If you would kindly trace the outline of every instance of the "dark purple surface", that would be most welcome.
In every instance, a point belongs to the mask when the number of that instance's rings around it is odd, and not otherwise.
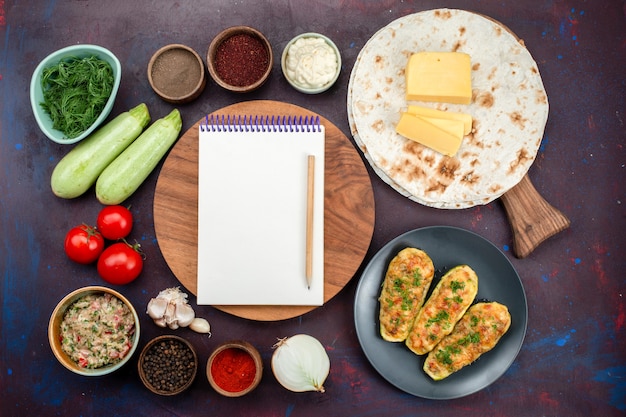
[[[360,347],[354,330],[353,302],[360,271],[339,295],[321,308],[297,318],[276,322],[255,322],[234,317],[207,306],[196,307],[196,313],[212,322],[212,339],[184,329],[175,331],[197,346],[202,366],[192,389],[174,398],[157,397],[142,386],[133,362],[118,373],[91,380],[73,374],[56,362],[47,343],[47,326],[50,313],[63,296],[77,287],[102,283],[93,267],[72,264],[62,251],[63,236],[70,227],[83,222],[93,223],[100,207],[92,190],[76,200],[61,200],[52,194],[49,183],[52,169],[70,147],[53,144],[38,130],[27,99],[32,70],[49,52],[74,43],[95,43],[113,50],[123,64],[122,84],[112,116],[145,101],[154,119],[165,116],[174,107],[160,100],[149,87],[145,70],[152,53],[167,43],[186,43],[204,57],[212,37],[225,27],[242,23],[264,31],[278,56],[289,38],[307,31],[322,32],[335,41],[343,56],[343,71],[336,85],[323,95],[307,96],[294,91],[283,78],[277,61],[268,84],[246,97],[229,93],[210,82],[196,103],[180,106],[185,130],[206,113],[241,100],[267,99],[291,102],[322,114],[349,136],[346,108],[347,84],[354,60],[366,41],[381,27],[403,15],[441,6],[441,2],[353,1],[330,2],[192,1],[0,1],[0,273],[0,391],[2,395],[0,415],[100,415],[349,416],[469,415],[492,416],[617,416],[626,414],[626,266],[625,105],[626,21],[624,1],[447,1],[446,7],[468,8],[500,20],[522,38],[538,63],[550,101],[550,115],[539,154],[528,175],[540,193],[570,218],[573,226],[545,242],[525,260],[513,257],[510,228],[501,202],[459,211],[444,211],[421,206],[397,194],[370,171],[376,202],[376,221],[373,239],[364,264],[387,242],[408,230],[431,225],[457,226],[480,234],[506,253],[520,275],[527,295],[529,311],[528,329],[522,349],[510,369],[490,387],[468,397],[446,401],[427,400],[408,395],[388,383],[371,367]],[[152,206],[158,168],[129,200],[136,222],[131,238],[140,241],[147,257],[144,273],[135,283],[119,288],[136,306],[142,318],[141,346],[163,332],[143,313],[148,300],[164,288],[178,284],[161,255],[154,232]],[[307,333],[319,338],[331,357],[331,373],[326,383],[326,393],[290,393],[275,381],[269,366],[275,340],[296,333]],[[217,343],[234,338],[244,338],[259,348],[266,366],[261,384],[251,395],[236,399],[222,398],[212,390],[204,376],[205,362]]]

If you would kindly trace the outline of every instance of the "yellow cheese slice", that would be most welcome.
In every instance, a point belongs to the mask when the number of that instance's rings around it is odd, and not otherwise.
[[[455,120],[437,119],[432,119],[438,122],[432,123],[423,118],[407,112],[403,112],[396,127],[396,132],[405,137],[421,144],[447,156],[454,156],[460,147],[463,136],[463,123]],[[456,130],[455,134],[450,132]]]
[[[464,135],[464,124],[461,120],[448,119],[420,116],[418,114],[418,118],[419,118],[453,135],[458,138],[462,139]]]
[[[471,63],[469,54],[457,52],[419,52],[411,55],[406,68],[406,100],[412,100],[442,102],[458,104],[470,104],[472,95],[471,84]]]
[[[470,114],[455,112],[450,112],[421,106],[413,105],[409,105],[406,112],[425,118],[427,121],[429,118],[446,119],[450,119],[462,121],[464,125],[464,129],[463,134],[466,135],[471,132],[472,124],[472,117]]]

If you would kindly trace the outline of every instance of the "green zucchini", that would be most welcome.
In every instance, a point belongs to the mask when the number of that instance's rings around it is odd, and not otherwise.
[[[102,204],[109,205],[119,204],[125,200],[137,190],[176,141],[182,128],[182,120],[178,110],[174,109],[170,114],[156,121],[150,126],[102,172],[96,183],[96,197]]]
[[[54,194],[59,197],[68,199],[77,197],[85,193],[97,180],[99,176],[112,161],[138,137],[150,121],[150,115],[147,106],[143,103],[126,112],[122,113],[79,143],[59,161],[52,173],[51,180],[51,187]]]

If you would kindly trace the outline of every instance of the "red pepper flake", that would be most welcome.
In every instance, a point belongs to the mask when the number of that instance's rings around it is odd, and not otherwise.
[[[225,82],[233,86],[242,87],[253,84],[261,78],[267,69],[269,62],[269,55],[267,50],[261,40],[256,36],[245,33],[241,33],[232,36],[223,41],[217,48],[215,56],[215,66],[218,76]]]
[[[250,386],[254,380],[256,373],[256,369],[254,359],[246,351],[236,348],[227,348],[217,354],[212,363],[210,371],[216,384],[220,386],[223,390],[230,392],[240,392]]]

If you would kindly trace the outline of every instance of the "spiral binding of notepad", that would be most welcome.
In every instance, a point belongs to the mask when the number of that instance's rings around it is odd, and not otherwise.
[[[212,114],[206,116],[205,122],[200,124],[200,130],[204,132],[222,132],[226,131],[231,132],[314,132],[321,131],[321,124],[319,116],[288,116],[228,115],[216,115]]]

